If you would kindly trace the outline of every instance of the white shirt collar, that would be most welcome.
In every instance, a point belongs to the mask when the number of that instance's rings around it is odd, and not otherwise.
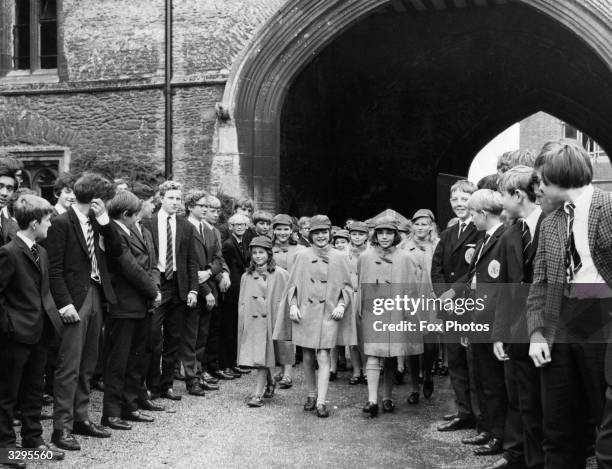
[[[67,211],[65,207],[58,202],[59,203],[56,203],[54,207],[57,213],[58,213],[59,216]]]
[[[536,205],[536,207],[531,213],[531,214],[526,217],[525,220],[529,228],[530,232],[533,238],[537,225],[537,223],[539,219],[542,212],[540,205]]]
[[[504,223],[500,222],[488,230],[486,232],[487,235],[491,236],[496,232],[499,227],[503,225],[503,224]]]
[[[113,220],[124,232],[128,234],[128,236],[131,236],[130,230],[127,227],[127,226],[120,221],[118,220]]]
[[[464,223],[466,228],[468,227],[471,222],[472,224],[472,217],[470,216],[464,221],[459,220],[459,226],[463,223]]]
[[[29,238],[25,236],[20,232],[17,232],[17,236],[26,243],[27,246],[30,250],[35,243],[34,241],[33,241]]]
[[[201,225],[201,221],[198,220],[190,215],[188,218],[188,221],[192,223],[192,225],[196,227],[199,231],[199,229]]]
[[[169,216],[173,221],[176,217],[176,214],[172,214],[172,215],[168,213],[162,208],[159,209],[158,215],[160,219],[165,221]]]
[[[71,207],[77,216],[81,224],[87,224],[90,222],[89,217],[88,217],[79,211],[76,207],[76,205],[74,205]]]
[[[581,188],[568,190],[568,194],[570,199],[575,206],[575,210],[587,213],[590,207],[594,191],[594,186],[590,184]],[[567,206],[569,202],[564,203],[564,209],[566,212],[568,211]]]

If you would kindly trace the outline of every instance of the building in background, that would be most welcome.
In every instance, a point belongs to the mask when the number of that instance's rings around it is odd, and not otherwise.
[[[609,156],[601,146],[593,139],[585,133],[573,126],[553,116],[543,112],[539,112],[520,122],[520,149],[531,149],[538,151],[547,141],[565,138],[576,140],[582,144],[587,150],[591,158],[594,171],[594,183],[599,187],[608,191],[612,190],[612,166]]]

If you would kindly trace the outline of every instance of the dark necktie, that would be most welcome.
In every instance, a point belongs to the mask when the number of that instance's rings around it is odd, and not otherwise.
[[[40,268],[40,263],[39,250],[37,244],[33,244],[31,248],[31,252],[34,259],[39,268]]]
[[[524,218],[521,221],[522,226],[521,227],[522,235],[523,259],[525,259],[532,242],[531,234],[527,223]]]
[[[167,221],[167,230],[166,251],[165,276],[166,280],[171,280],[173,276],[174,269],[173,248],[173,233],[171,223],[171,216],[168,216]]]
[[[458,239],[460,239],[462,235],[466,228],[466,224],[467,225],[465,222],[461,222],[459,226],[458,235]]]
[[[199,225],[199,233],[202,238],[203,239],[204,239],[203,230],[203,225],[201,222]]]
[[[474,276],[483,251],[487,243],[490,238],[490,234],[485,234],[485,236],[478,252],[476,259],[472,265],[468,273],[468,283],[471,283],[472,279]]]
[[[571,203],[566,204],[568,222],[568,226],[565,258],[566,276],[569,282],[574,279],[576,272],[578,272],[582,266],[581,260],[576,248],[573,229],[575,205]]]

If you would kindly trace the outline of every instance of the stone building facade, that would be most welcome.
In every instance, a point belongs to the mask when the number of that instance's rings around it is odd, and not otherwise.
[[[608,114],[612,101],[612,0],[105,0],[0,0],[0,154],[16,155],[28,163],[33,186],[42,191],[57,171],[107,168],[115,176],[138,174],[149,182],[171,175],[191,187],[253,197],[262,208],[291,210],[295,214],[329,211],[345,217],[352,206],[373,212],[398,200],[405,212],[414,209],[419,200],[434,200],[437,173],[465,174],[476,151],[508,125],[542,108],[562,117],[571,115],[608,149],[612,144]],[[50,60],[48,50],[53,9],[56,13],[57,58]],[[552,80],[548,73],[567,63],[562,79]],[[31,28],[27,48],[23,34],[29,21]],[[345,199],[343,207],[323,203]],[[317,191],[326,197],[308,199]],[[398,173],[403,181],[389,183]],[[330,77],[341,77],[330,87]]]

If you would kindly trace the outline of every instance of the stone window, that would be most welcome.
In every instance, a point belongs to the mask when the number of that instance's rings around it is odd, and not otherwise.
[[[19,81],[44,81],[45,77],[57,77],[58,57],[58,0],[5,0],[0,16],[2,25],[0,59],[0,74],[9,79],[13,78]]]

